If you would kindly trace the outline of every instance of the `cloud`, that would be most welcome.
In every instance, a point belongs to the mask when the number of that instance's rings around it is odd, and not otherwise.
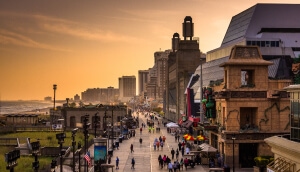
[[[109,31],[102,30],[97,26],[92,24],[88,25],[78,22],[62,19],[47,16],[39,15],[35,15],[33,16],[37,21],[40,27],[48,31],[65,35],[73,36],[82,39],[87,40],[91,40],[107,42],[121,42],[119,41],[126,42],[136,41],[139,39],[137,38],[119,34]]]
[[[12,45],[16,45],[26,47],[35,48],[52,50],[59,51],[68,51],[70,50],[63,49],[49,45],[41,43],[38,42],[33,40],[30,38],[17,33],[9,31],[2,29],[0,29],[0,44]]]

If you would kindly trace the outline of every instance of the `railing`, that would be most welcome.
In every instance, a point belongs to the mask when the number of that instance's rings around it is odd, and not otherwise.
[[[16,138],[0,138],[0,145],[3,146],[18,146],[18,139]]]

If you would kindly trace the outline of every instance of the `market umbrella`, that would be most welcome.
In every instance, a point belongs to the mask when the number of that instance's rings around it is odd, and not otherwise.
[[[205,140],[205,137],[201,135],[200,135],[196,137],[198,138],[197,139],[201,141]]]
[[[196,139],[192,136],[189,136],[185,139],[188,141],[194,141]]]
[[[186,134],[182,137],[185,138],[185,139],[190,136],[189,134]]]

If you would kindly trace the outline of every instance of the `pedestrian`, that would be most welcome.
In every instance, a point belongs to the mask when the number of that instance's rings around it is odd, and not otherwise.
[[[167,141],[166,140],[166,137],[164,135],[162,138],[163,142]]]
[[[179,150],[177,148],[176,153],[176,159],[178,159],[179,155]]]
[[[109,155],[108,158],[108,164],[111,164],[111,155]]]
[[[133,144],[131,144],[130,149],[131,149],[131,153],[134,152],[133,148]]]
[[[169,172],[173,172],[173,165],[170,161],[168,164],[168,166]]]
[[[116,169],[119,169],[119,159],[117,155],[116,160]]]
[[[139,139],[140,144],[142,144],[142,138]]]
[[[162,137],[160,135],[159,140],[161,143],[162,141]]]
[[[175,136],[175,143],[177,140],[177,134],[176,132],[174,138]]]
[[[178,160],[177,159],[176,164],[178,171],[180,171],[180,164]]]
[[[172,161],[174,158],[174,156],[175,152],[173,148],[172,147],[171,153],[172,157]]]
[[[185,149],[186,149],[186,154],[189,154],[190,153],[190,149],[187,145]]]
[[[177,164],[176,161],[174,161],[173,166],[173,168],[174,172],[176,172],[177,168]]]
[[[182,147],[181,150],[182,156],[184,156],[184,147]]]
[[[178,144],[179,151],[181,151],[181,147],[182,145],[180,141]]]
[[[187,170],[187,167],[189,163],[189,161],[186,157],[184,160],[185,169]]]
[[[142,134],[142,126],[140,129],[140,134]]]
[[[180,139],[180,135],[178,133],[177,138],[178,143]]]
[[[156,142],[153,143],[154,150],[156,150]]]
[[[163,150],[164,143],[161,141],[160,144],[161,150]]]
[[[181,167],[182,171],[183,171],[183,166],[184,162],[182,157],[179,163],[180,164],[179,171]]]
[[[156,143],[157,150],[159,150],[160,144],[160,142],[158,140]]]
[[[131,165],[131,169],[136,169],[134,167],[135,163],[135,159],[133,158],[132,157],[131,163],[132,167]]]
[[[164,167],[166,164],[166,162],[167,158],[165,154],[162,158],[164,163]]]
[[[159,164],[162,170],[164,162],[162,158],[159,160]]]

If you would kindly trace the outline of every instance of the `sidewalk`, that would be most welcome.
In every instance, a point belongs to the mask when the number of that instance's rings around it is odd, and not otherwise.
[[[175,151],[178,147],[178,142],[176,142],[174,136],[167,132],[167,128],[163,126],[160,121],[160,132],[149,133],[147,127],[143,130],[141,135],[139,129],[136,129],[136,136],[131,138],[127,140],[123,140],[122,143],[119,143],[119,150],[115,149],[113,152],[113,156],[111,160],[111,164],[114,165],[116,164],[116,157],[118,156],[120,161],[119,162],[119,170],[114,167],[113,171],[121,172],[125,171],[148,172],[165,171],[169,170],[165,167],[160,169],[158,161],[158,155],[168,155],[171,159],[171,151],[172,147]],[[161,147],[159,150],[154,150],[153,145],[154,139],[164,135],[166,137],[166,141],[162,151]],[[208,172],[209,170],[208,165],[197,165],[192,169],[189,165],[187,170],[184,169],[183,171],[191,171],[191,172],[195,171]],[[143,123],[146,124],[146,120],[145,116],[140,114],[139,117],[139,124]],[[235,172],[248,172],[253,171],[253,169],[236,169]],[[94,154],[94,144],[89,149],[93,162]],[[134,158],[136,163],[135,164],[135,169],[131,169],[131,159]],[[65,165],[63,171],[66,172],[72,172],[69,166],[68,169]],[[134,151],[132,154],[130,151],[130,145],[133,144]],[[89,172],[93,172],[94,171],[93,167],[89,167]],[[138,143],[140,138],[144,139],[143,140],[142,144]],[[179,160],[182,158],[181,151],[177,160]],[[157,122],[155,122],[155,129],[157,126]],[[85,172],[82,167],[81,172]],[[175,159],[173,159],[172,162],[173,163]],[[134,113],[135,117],[137,115]]]

